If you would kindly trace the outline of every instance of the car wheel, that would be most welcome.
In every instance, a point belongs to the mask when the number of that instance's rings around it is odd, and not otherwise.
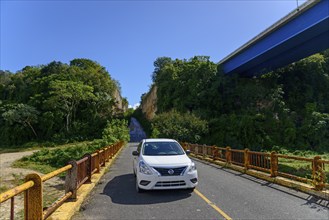
[[[138,181],[136,176],[136,181],[135,185],[137,193],[141,193],[145,190],[141,189],[138,185]]]

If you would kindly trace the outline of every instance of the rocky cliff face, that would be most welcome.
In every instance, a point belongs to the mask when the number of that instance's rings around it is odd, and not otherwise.
[[[157,104],[156,106],[157,100],[157,88],[156,86],[152,86],[151,90],[145,95],[143,96],[141,106],[142,111],[145,115],[148,120],[149,120],[153,119],[157,110]]]
[[[121,96],[120,92],[117,90],[115,90],[113,95],[116,101],[115,109],[119,112],[124,112],[126,111],[128,107],[128,103],[124,101],[122,97]]]

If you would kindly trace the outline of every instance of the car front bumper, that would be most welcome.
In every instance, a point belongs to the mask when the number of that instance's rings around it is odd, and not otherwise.
[[[198,182],[198,177],[197,172],[195,169],[194,171],[186,173],[187,174],[176,176],[168,176],[150,175],[146,175],[142,173],[139,172],[137,175],[137,179],[139,188],[146,190],[155,190],[160,189],[158,190],[167,189],[182,189],[193,188],[197,186]]]

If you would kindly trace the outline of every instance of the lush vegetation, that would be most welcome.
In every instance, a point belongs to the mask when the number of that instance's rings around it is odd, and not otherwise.
[[[92,153],[100,149],[120,141],[129,141],[129,133],[128,124],[126,120],[113,119],[108,122],[102,133],[102,139],[97,139],[90,142],[84,142],[75,144],[71,144],[66,146],[60,146],[53,149],[45,148],[38,151],[29,156],[24,157],[15,163],[15,167],[23,167],[32,169],[43,173],[47,173],[66,165],[68,161],[81,159],[86,153]]]
[[[59,62],[52,62],[47,65],[35,66],[28,66],[14,74],[7,71],[0,71],[0,147],[8,148],[21,145],[32,142],[54,142],[61,143],[66,142],[98,139],[102,137],[102,131],[107,125],[108,120],[113,126],[117,125],[116,121],[110,121],[118,117],[122,117],[122,111],[119,109],[115,95],[120,93],[120,86],[101,65],[93,61],[86,59],[75,59],[66,64]],[[119,132],[121,128],[107,128],[111,132]],[[123,103],[127,106],[127,100],[123,98]]]
[[[202,120],[190,113],[180,113],[176,111],[172,111],[160,114],[155,117],[152,122],[153,127],[152,132],[153,130],[152,137],[170,137],[182,141],[189,141],[195,143],[200,142],[201,136],[207,133],[207,121]]]
[[[105,128],[102,133],[102,141],[103,141],[102,145],[105,146],[122,141],[129,141],[130,137],[129,134],[128,122],[126,120],[122,119],[112,119],[112,120],[108,122],[106,127]]]
[[[230,76],[223,74],[220,66],[210,61],[209,57],[197,56],[187,60],[173,60],[167,57],[158,58],[154,63],[155,69],[152,77],[154,85],[158,87],[157,96],[157,105],[158,109],[157,116],[152,122],[153,136],[162,137],[171,137],[175,134],[192,134],[194,130],[185,125],[181,119],[188,115],[204,122],[208,129],[200,131],[200,139],[192,136],[177,136],[181,140],[221,146],[230,146],[234,148],[243,148],[247,147],[254,150],[288,149],[292,151],[299,150],[328,151],[329,139],[329,50],[326,50],[280,69],[257,77],[250,78],[236,75]],[[167,120],[171,117],[179,118],[175,120]]]

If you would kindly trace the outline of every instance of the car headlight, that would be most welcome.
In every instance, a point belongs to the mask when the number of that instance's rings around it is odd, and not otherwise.
[[[148,175],[152,175],[153,174],[151,170],[147,165],[145,162],[141,161],[139,163],[139,171],[144,174]]]
[[[196,170],[196,166],[194,162],[192,162],[188,171],[188,172],[192,172],[192,171]]]

